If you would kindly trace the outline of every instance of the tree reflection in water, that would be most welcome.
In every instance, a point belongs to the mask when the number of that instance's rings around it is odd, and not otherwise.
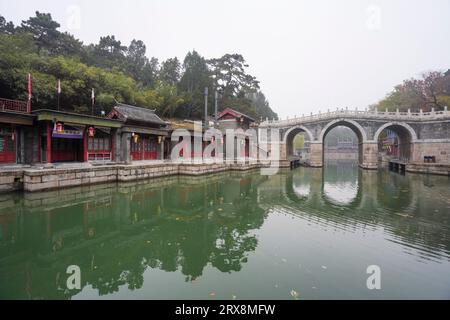
[[[68,298],[78,292],[63,290],[67,277],[65,272],[67,265],[76,264],[83,270],[82,287],[89,285],[98,290],[100,295],[116,292],[124,284],[130,289],[142,288],[144,271],[150,267],[172,272],[178,270],[186,277],[186,281],[192,281],[201,276],[204,268],[209,263],[222,272],[239,271],[246,260],[247,253],[256,249],[257,239],[250,231],[261,227],[266,213],[257,206],[252,205],[256,200],[256,190],[252,176],[236,176],[224,174],[199,178],[189,178],[178,177],[140,184],[95,186],[77,189],[71,189],[39,194],[27,194],[15,208],[16,212],[5,216],[9,220],[2,235],[0,274],[2,286],[0,297],[29,298]]]
[[[381,171],[367,171],[339,164],[328,166],[324,169],[300,168],[290,171],[282,170],[277,176],[260,176],[258,171],[243,173],[227,173],[197,177],[176,177],[137,182],[88,186],[40,193],[10,194],[0,196],[0,298],[49,299],[68,299],[80,292],[66,290],[66,267],[77,264],[82,270],[82,290],[91,287],[101,296],[121,291],[123,287],[133,290],[153,285],[146,283],[146,273],[157,270],[183,276],[184,281],[194,283],[201,279],[208,280],[205,271],[207,267],[223,274],[241,272],[247,267],[253,273],[261,273],[261,277],[272,277],[271,258],[259,258],[251,253],[261,249],[260,229],[265,229],[263,251],[268,252],[276,239],[282,240],[291,256],[288,260],[296,260],[296,246],[285,239],[296,239],[316,257],[318,248],[329,254],[327,247],[316,247],[314,243],[330,237],[325,231],[314,231],[314,225],[327,226],[347,232],[382,230],[381,246],[389,247],[383,240],[394,243],[415,256],[420,261],[448,261],[450,254],[450,217],[446,213],[450,207],[448,181],[445,177],[434,177],[418,175],[400,175]],[[264,223],[272,213],[282,213],[301,221],[311,225],[313,238],[302,238],[302,233],[283,234],[289,226]],[[367,238],[357,238],[363,250]],[[297,270],[292,274],[278,274],[290,278],[297,274]],[[361,263],[358,255],[350,263]],[[314,260],[313,256],[304,256],[305,260]],[[334,279],[339,280],[342,275],[338,274]],[[254,264],[269,263],[260,267]]]

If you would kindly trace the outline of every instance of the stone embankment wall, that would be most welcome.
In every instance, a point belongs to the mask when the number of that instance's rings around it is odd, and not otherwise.
[[[0,192],[6,192],[18,190],[22,190],[31,192],[61,188],[120,181],[118,182],[122,182],[179,175],[195,176],[232,170],[248,170],[261,167],[259,163],[249,164],[207,164],[201,163],[187,164],[162,163],[158,164],[142,164],[120,165],[105,165],[77,168],[53,168],[39,169],[27,168],[19,170],[10,170],[0,171]]]
[[[150,179],[180,175],[189,177],[228,171],[242,171],[260,168],[264,165],[260,163],[231,163],[225,164],[185,163],[181,164],[167,163],[160,163],[158,164],[105,165],[77,168],[39,169],[29,168],[0,171],[0,193],[21,190],[31,192],[35,191],[50,190],[68,187],[81,186],[103,183],[108,183],[123,182]],[[446,165],[433,163],[408,163],[406,169],[408,172],[443,175],[450,175],[450,165]],[[289,168],[289,161],[280,161],[276,167],[281,168]]]

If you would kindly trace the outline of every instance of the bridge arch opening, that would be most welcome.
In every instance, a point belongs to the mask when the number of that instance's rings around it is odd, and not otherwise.
[[[307,160],[309,153],[309,143],[314,140],[311,132],[306,128],[302,126],[297,126],[288,130],[285,135],[284,140],[286,148],[286,154],[287,158],[292,158],[294,157],[302,159]]]
[[[378,152],[382,160],[394,159],[407,162],[411,159],[412,153],[412,142],[417,139],[417,135],[412,127],[405,123],[394,123],[387,123],[380,127],[375,133],[374,138],[378,145]]]
[[[328,132],[324,138],[323,145],[324,160],[327,163],[339,164],[341,162],[351,162],[355,163],[358,159],[359,139],[352,129],[344,126],[337,126],[332,129]]]
[[[352,146],[357,152],[355,161],[357,159],[359,163],[363,160],[362,153],[362,144],[367,140],[367,136],[365,131],[360,124],[355,121],[351,120],[338,119],[331,122],[324,127],[321,132],[319,137],[319,141],[321,141],[323,146],[322,159],[323,163],[325,163],[325,152],[327,151],[326,144],[326,139],[328,135],[335,135],[337,131],[333,129],[340,127],[344,127],[349,129],[353,132],[353,136],[356,141],[352,141]]]

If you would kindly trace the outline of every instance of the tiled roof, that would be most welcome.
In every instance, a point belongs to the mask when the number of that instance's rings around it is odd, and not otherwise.
[[[159,116],[155,114],[154,110],[147,108],[138,107],[125,104],[121,103],[117,103],[117,105],[113,109],[120,114],[124,118],[125,122],[127,120],[151,123],[163,125],[166,125],[166,122],[162,120]]]
[[[242,117],[246,118],[251,121],[254,122],[255,120],[251,117],[238,111],[228,107],[223,110],[223,111],[219,113],[218,117],[219,119],[225,115],[226,114],[230,114],[236,117]]]

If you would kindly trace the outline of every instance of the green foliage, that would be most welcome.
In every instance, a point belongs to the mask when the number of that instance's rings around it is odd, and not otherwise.
[[[301,149],[304,147],[305,140],[304,135],[303,133],[296,135],[293,140],[293,146],[294,150]]]
[[[0,16],[0,33],[5,34],[11,34],[15,32],[15,28],[14,25],[11,21],[7,22],[5,18],[2,16]]]
[[[216,88],[220,90],[225,98],[233,97],[242,92],[253,92],[259,89],[259,81],[254,77],[246,73],[246,68],[248,67],[242,55],[238,54],[227,54],[217,59],[211,59],[207,62],[211,67]]]
[[[375,104],[372,108],[376,108],[380,111],[386,111],[384,110],[394,111],[398,108],[401,111],[406,111],[409,109],[413,112],[417,112],[421,109],[424,111],[430,111],[432,107],[436,110],[442,110],[445,106],[449,106],[450,84],[450,72],[443,73],[436,71],[424,73],[420,79],[414,79],[414,78],[406,80],[401,84],[396,86],[393,91],[388,94],[384,99]]]
[[[180,78],[181,68],[179,60],[175,57],[176,58],[170,58],[163,62],[161,66],[161,69],[159,73],[159,80],[166,83],[171,85],[175,85],[179,82]]]
[[[42,49],[46,49],[50,52],[52,52],[57,44],[57,40],[60,34],[57,30],[61,25],[52,19],[51,14],[45,13],[41,13],[38,11],[36,11],[36,17],[31,17],[27,20],[22,22],[21,26],[21,30],[32,34],[39,54]]]
[[[68,111],[91,112],[91,89],[96,90],[95,113],[99,114],[101,110],[108,112],[116,101],[155,109],[161,116],[196,119],[203,118],[204,88],[208,87],[210,92],[208,99],[210,114],[214,108],[214,90],[220,91],[219,111],[226,107],[232,107],[255,118],[276,117],[264,95],[259,90],[259,82],[246,72],[247,65],[241,54],[226,54],[220,58],[207,60],[195,51],[188,52],[182,64],[176,57],[165,60],[160,64],[156,58],[146,58],[146,45],[140,40],[133,39],[127,48],[113,35],[101,37],[98,44],[85,45],[71,34],[59,32],[59,23],[53,20],[50,14],[37,12],[35,16],[23,21],[18,28],[0,15],[0,97],[27,100],[27,74],[32,73],[33,85],[32,108],[46,108],[55,109],[57,105],[56,82],[61,79],[60,109]]]

